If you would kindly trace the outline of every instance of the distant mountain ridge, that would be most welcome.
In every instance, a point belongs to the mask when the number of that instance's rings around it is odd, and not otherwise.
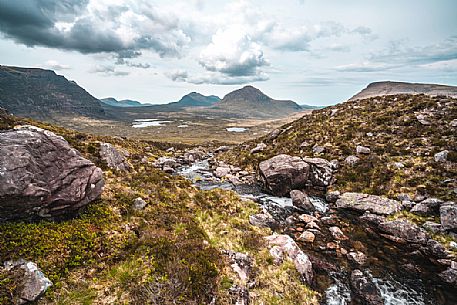
[[[152,105],[150,104],[144,104],[137,101],[127,99],[123,100],[119,100],[119,101],[112,97],[108,97],[110,98],[104,98],[99,100],[105,104],[115,107],[138,107]]]
[[[181,107],[209,107],[220,101],[219,97],[214,95],[206,96],[196,92],[192,92],[182,97],[178,102],[170,103],[169,105]]]
[[[371,83],[364,89],[349,99],[349,101],[353,101],[378,96],[392,95],[399,94],[423,94],[431,96],[443,95],[452,97],[457,99],[457,86],[453,86],[433,84],[411,83],[404,82],[384,81],[379,82],[375,82]]]
[[[57,75],[54,71],[37,68],[24,68],[0,65],[0,107],[4,108],[14,115],[41,119],[46,118],[50,118],[56,115],[79,115],[98,118],[102,118],[106,117],[106,113],[102,106],[100,101],[91,95],[77,84],[76,82],[67,80],[64,76]]]
[[[214,105],[215,109],[226,111],[230,113],[235,113],[247,115],[254,117],[274,117],[285,116],[295,112],[301,111],[303,109],[301,106],[290,100],[276,100],[266,95],[258,89],[250,85],[229,93],[219,102]]]

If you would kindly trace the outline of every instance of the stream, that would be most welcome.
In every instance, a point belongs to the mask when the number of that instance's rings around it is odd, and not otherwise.
[[[325,247],[327,236],[317,235],[316,241],[322,239],[323,243],[306,243],[297,241],[297,232],[285,229],[284,233],[292,236],[305,253],[309,255],[315,267],[315,289],[322,293],[321,305],[361,305],[360,301],[351,295],[350,276],[352,269],[361,269],[365,275],[371,280],[380,292],[384,305],[457,305],[457,296],[454,292],[441,288],[431,280],[424,280],[424,274],[419,275],[405,269],[403,265],[408,263],[396,258],[403,256],[400,250],[388,246],[384,240],[370,236],[356,224],[352,224],[352,228],[347,234],[349,241],[362,240],[364,251],[367,256],[367,264],[363,267],[353,268],[344,255],[328,251]],[[235,191],[243,198],[251,199],[256,202],[278,222],[284,224],[290,215],[301,214],[300,210],[293,206],[291,198],[276,197],[263,193],[259,186],[246,184],[236,185],[218,178],[213,174],[209,159],[178,167],[176,173],[192,181],[195,186],[202,190],[210,190],[216,188]],[[311,197],[311,202],[322,217],[331,216],[337,217],[343,225],[350,226],[348,220],[335,213],[323,199],[316,197]],[[321,265],[330,266],[321,268]],[[435,272],[432,268],[429,272]]]

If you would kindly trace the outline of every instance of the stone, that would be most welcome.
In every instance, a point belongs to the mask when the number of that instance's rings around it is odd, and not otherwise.
[[[172,168],[174,169],[178,167],[179,165],[179,163],[175,160],[177,159],[166,157],[159,157],[155,162],[155,166],[162,168],[162,169],[166,167]]]
[[[393,164],[394,168],[398,169],[402,169],[406,167],[405,166],[404,163],[400,162],[394,162]]]
[[[5,269],[15,281],[17,289],[16,289],[12,298],[13,304],[18,305],[36,301],[45,293],[48,288],[52,286],[52,283],[33,262],[21,259],[16,261],[8,261],[4,263]]]
[[[175,169],[171,167],[167,166],[164,166],[162,169],[165,173],[172,174],[175,172]]]
[[[447,202],[443,204],[442,204],[440,208],[440,218],[443,229],[448,230],[456,230],[457,228],[457,205],[453,202]]]
[[[356,153],[359,154],[370,154],[371,152],[370,148],[364,146],[358,145],[356,148]]]
[[[439,277],[445,282],[449,284],[454,284],[452,285],[457,286],[457,269],[451,267],[447,269],[439,274]]]
[[[216,168],[215,173],[214,173],[216,177],[221,178],[227,176],[231,171],[229,166],[220,166]]]
[[[427,221],[422,225],[424,229],[433,233],[438,233],[442,232],[442,228],[441,224],[430,221]]]
[[[336,204],[337,208],[342,209],[354,210],[360,212],[369,212],[380,215],[390,215],[400,211],[401,209],[401,204],[399,201],[393,200],[378,196],[359,193],[352,193],[348,192],[343,194],[337,201]]]
[[[265,190],[273,195],[280,196],[285,196],[289,194],[292,189],[302,189],[305,185],[309,175],[310,167],[308,163],[304,162],[301,158],[289,156],[290,155],[281,154],[260,163],[259,165],[260,179]]]
[[[311,285],[313,280],[314,274],[311,261],[307,255],[300,249],[296,243],[290,236],[286,235],[280,235],[274,234],[265,238],[269,246],[277,246],[291,259],[294,264],[296,269],[302,277],[305,283]]]
[[[344,234],[340,228],[336,226],[333,226],[329,228],[329,230],[334,239],[339,240],[348,240],[349,238],[345,235]]]
[[[242,253],[229,250],[226,250],[222,253],[229,258],[230,263],[233,270],[238,276],[238,277],[245,286],[249,282],[251,275],[252,271],[253,259],[249,255]]]
[[[264,143],[260,143],[250,151],[250,154],[254,154],[259,153],[263,151],[267,148],[267,145]]]
[[[100,149],[99,153],[100,155],[100,159],[107,164],[108,167],[115,170],[123,171],[127,171],[131,168],[127,161],[124,154],[115,148],[112,144],[108,143],[100,143]]]
[[[133,203],[133,208],[136,210],[143,210],[146,206],[147,205],[146,201],[145,201],[140,197],[139,197],[135,199]]]
[[[234,284],[233,284],[231,288],[229,290],[229,294],[232,301],[232,304],[237,305],[249,305],[250,303],[250,298],[249,291],[246,287],[242,287],[238,285]]]
[[[451,127],[457,127],[457,119],[455,119],[451,121],[450,124]]]
[[[332,181],[333,175],[333,165],[328,161],[324,159],[320,158],[303,158],[303,162],[304,161],[309,164],[310,168],[308,181],[309,180],[313,186],[326,187],[330,185]]]
[[[449,152],[448,150],[444,150],[440,152],[435,154],[434,157],[435,162],[446,162],[447,160],[447,159]]]
[[[32,126],[22,126],[18,129],[0,133],[0,222],[16,220],[63,219],[74,215],[83,207],[101,196],[104,184],[103,172],[90,161],[82,157],[80,153],[71,147],[66,140],[49,131]]]
[[[359,162],[360,158],[356,157],[358,156],[351,155],[347,157],[346,157],[344,161],[347,164],[351,166],[353,166]]]
[[[418,114],[416,117],[419,122],[423,125],[430,125],[430,122],[426,120],[426,116],[422,114]]]
[[[359,251],[350,251],[347,255],[349,261],[359,266],[361,266],[365,264],[367,259],[366,255],[363,252]]]
[[[432,214],[432,212],[431,208],[427,205],[422,203],[419,203],[415,205],[411,208],[410,212],[418,215],[425,216]]]
[[[306,223],[313,222],[317,222],[318,220],[317,218],[311,215],[307,214],[302,214],[298,216],[299,220],[300,220]]]
[[[325,197],[327,202],[334,203],[339,199],[341,195],[340,191],[329,191],[331,192],[327,192],[326,197]]]
[[[351,275],[351,279],[350,283],[351,283],[352,290],[357,297],[362,300],[362,304],[371,305],[384,305],[384,302],[382,298],[379,290],[370,278],[370,277],[365,275],[362,271],[357,269],[352,271]]]
[[[259,214],[249,215],[249,222],[251,225],[263,228],[269,228],[274,229],[279,227],[279,225],[277,221],[270,215],[268,214],[263,213]]]
[[[215,151],[215,153],[228,152],[226,151],[230,150],[230,146],[219,146]]]
[[[272,141],[276,139],[282,132],[283,131],[279,129],[275,129],[266,136],[266,140],[268,141]]]
[[[378,225],[378,229],[396,238],[391,240],[398,241],[404,243],[406,242],[411,243],[415,243],[425,245],[429,238],[429,236],[424,229],[415,224],[403,219],[396,219],[398,220],[387,221],[383,221]]]
[[[274,246],[270,248],[269,252],[272,257],[273,257],[273,261],[275,265],[279,265],[283,263],[284,259],[284,252],[281,247],[277,246]]]
[[[315,209],[314,205],[311,202],[308,196],[305,192],[298,190],[292,190],[290,193],[290,197],[292,200],[292,204],[296,207],[306,212],[313,212]]]
[[[325,152],[326,148],[324,146],[314,145],[312,149],[313,153],[316,154],[321,154]]]
[[[308,223],[307,224],[305,227],[307,229],[311,229],[320,230],[320,227],[315,223],[317,222],[312,221]]]
[[[315,239],[315,234],[307,230],[308,231],[304,231],[298,238],[299,241],[305,241],[303,242],[313,243]]]
[[[200,161],[205,157],[206,153],[200,148],[194,148],[196,149],[192,149],[185,152],[183,156],[184,160],[188,163],[192,163],[198,161]]]
[[[438,215],[439,213],[439,208],[443,202],[442,200],[435,198],[428,198],[424,200],[414,206],[410,211],[411,212],[418,215],[427,216],[435,214]]]

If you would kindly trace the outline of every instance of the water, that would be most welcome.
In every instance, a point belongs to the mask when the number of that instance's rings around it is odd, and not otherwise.
[[[247,131],[249,129],[242,127],[229,127],[225,129],[229,132],[233,132],[240,133]]]
[[[171,121],[155,119],[137,119],[132,122],[132,127],[135,128],[142,128],[154,126],[155,127],[159,126],[163,126],[163,124],[173,122]]]

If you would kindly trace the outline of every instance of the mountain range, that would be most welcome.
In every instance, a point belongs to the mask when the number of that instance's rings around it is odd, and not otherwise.
[[[380,96],[400,94],[424,94],[430,96],[435,96],[440,95],[447,96],[455,98],[457,97],[457,87],[453,86],[433,84],[411,83],[404,82],[383,81],[379,82],[375,82],[371,83],[364,89],[348,100],[351,101]]]
[[[119,101],[112,97],[108,97],[110,98],[106,98],[100,99],[101,102],[108,105],[115,107],[138,107],[151,105],[152,104],[147,104],[141,103],[137,101],[127,99],[123,100],[119,100]]]
[[[40,119],[49,118],[54,115],[79,115],[97,118],[105,118],[107,114],[102,106],[101,102],[79,86],[76,82],[68,80],[64,77],[56,74],[54,71],[36,68],[25,68],[5,66],[0,66],[0,107],[4,108],[15,115]]]

